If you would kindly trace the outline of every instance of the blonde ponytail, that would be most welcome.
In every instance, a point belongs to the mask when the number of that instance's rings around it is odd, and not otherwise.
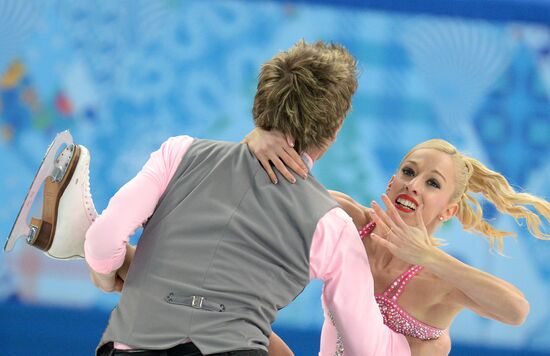
[[[458,217],[465,229],[476,231],[489,238],[492,249],[496,238],[499,253],[503,251],[503,237],[512,236],[516,234],[495,229],[482,218],[482,211],[479,202],[467,192],[480,193],[497,208],[499,212],[512,216],[521,225],[520,219],[524,219],[531,234],[540,239],[550,240],[550,235],[542,232],[540,228],[542,223],[540,217],[525,206],[530,206],[550,222],[550,203],[540,198],[527,193],[517,193],[502,175],[488,168],[476,159],[459,154],[466,165],[472,167],[472,173],[467,185],[466,191],[459,201],[459,207]],[[475,213],[467,201],[473,204],[476,208]]]

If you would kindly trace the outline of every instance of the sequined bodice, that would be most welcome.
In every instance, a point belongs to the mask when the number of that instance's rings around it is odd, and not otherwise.
[[[429,340],[439,338],[445,330],[434,327],[420,321],[399,306],[398,300],[409,281],[417,274],[422,271],[423,267],[418,265],[413,265],[392,282],[386,290],[381,294],[375,294],[375,298],[383,317],[383,323],[396,332],[423,340]],[[362,228],[359,232],[362,239],[370,235],[376,226],[374,220]]]
[[[430,340],[439,338],[445,330],[434,327],[420,321],[414,317],[398,305],[398,300],[408,282],[424,268],[421,266],[413,265],[396,279],[382,294],[376,294],[375,297],[383,317],[383,322],[391,329],[404,335],[424,340]]]

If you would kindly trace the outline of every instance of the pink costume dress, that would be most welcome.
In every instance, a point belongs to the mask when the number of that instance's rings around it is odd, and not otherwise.
[[[423,267],[418,265],[412,265],[391,283],[389,287],[381,294],[375,294],[375,298],[383,318],[384,324],[394,331],[401,334],[423,340],[431,340],[438,339],[445,331],[445,329],[440,329],[425,323],[417,319],[399,306],[398,300],[409,281],[417,274],[422,271]],[[376,225],[373,221],[361,229],[359,233],[362,239],[370,235]],[[344,355],[344,344],[341,336],[338,334],[335,356],[340,356]],[[332,315],[329,313],[331,319],[333,324]]]

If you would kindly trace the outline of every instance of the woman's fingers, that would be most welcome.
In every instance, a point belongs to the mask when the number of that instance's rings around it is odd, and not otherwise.
[[[300,156],[293,148],[294,141],[290,136],[286,136],[277,130],[268,131],[257,128],[255,128],[241,141],[247,144],[251,151],[259,161],[273,183],[278,183],[277,177],[272,166],[280,172],[283,177],[291,183],[295,183],[296,179],[294,175],[290,170],[291,169],[305,179],[307,177],[308,169]]]
[[[303,178],[307,177],[308,169],[301,157],[297,154],[295,150],[291,148],[285,148],[285,150],[279,154],[279,158],[283,161],[285,165],[289,167]]]
[[[287,168],[287,167],[279,157],[276,157],[271,159],[275,167],[283,176],[286,180],[292,183],[296,183],[296,179],[294,176]]]
[[[382,237],[374,233],[371,234],[371,239],[372,239],[377,243],[385,247],[393,254],[394,252],[397,248],[393,243],[384,237]]]
[[[391,231],[391,228],[380,218],[376,212],[373,212],[369,214],[373,220],[376,224],[377,230],[378,228],[380,232],[382,236],[382,237],[387,238]]]
[[[279,182],[278,181],[277,177],[272,168],[269,160],[264,158],[263,159],[259,159],[260,163],[268,175],[272,183],[276,184]]]
[[[402,227],[406,226],[406,224],[401,217],[397,211],[397,210],[392,202],[386,194],[382,194],[381,198],[387,210],[387,213],[393,222],[398,226]]]
[[[372,219],[376,224],[375,226],[380,227],[378,228],[383,229],[383,231],[385,231],[389,229],[382,219],[376,214],[376,210],[374,209],[375,210],[369,213],[369,214]]]
[[[284,147],[284,152],[280,156],[284,163],[297,173],[303,178],[307,178],[307,175],[309,170],[307,166],[304,162],[299,154],[291,147]]]
[[[294,149],[294,139],[290,136],[286,136],[282,133],[276,130],[272,130],[270,131],[258,131],[263,133],[262,139],[264,140],[265,145],[257,152],[258,156],[262,155],[269,156],[271,161],[284,177],[291,182],[295,182],[295,177],[288,171],[287,166],[304,178],[307,177],[308,169],[299,154]],[[285,164],[281,165],[280,161],[281,161]]]
[[[379,204],[372,200],[371,204],[372,208],[373,208],[375,213],[379,218],[381,220],[385,223],[383,224],[389,228],[387,229],[391,229],[395,231],[397,228],[396,224],[394,222],[382,208]]]
[[[291,147],[294,147],[294,138],[292,136],[288,135],[286,137],[287,144]]]

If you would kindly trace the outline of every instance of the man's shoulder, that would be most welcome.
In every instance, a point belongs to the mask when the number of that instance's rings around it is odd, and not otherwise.
[[[323,197],[324,200],[331,203],[331,205],[337,206],[339,204],[338,203],[323,184],[319,181],[316,178],[316,177],[310,174],[307,178],[306,181],[315,191],[318,194]]]
[[[180,135],[176,136],[172,136],[167,139],[163,142],[161,146],[164,148],[177,148],[183,145],[188,145],[192,143],[196,139],[188,135]]]
[[[195,144],[199,144],[207,146],[220,147],[227,148],[244,146],[239,143],[230,141],[212,139],[204,138],[192,138],[194,143]],[[190,137],[188,136],[177,136],[180,137]]]
[[[340,206],[336,205],[331,209],[327,212],[323,218],[328,219],[329,219],[334,223],[342,227],[353,221],[352,219]]]

